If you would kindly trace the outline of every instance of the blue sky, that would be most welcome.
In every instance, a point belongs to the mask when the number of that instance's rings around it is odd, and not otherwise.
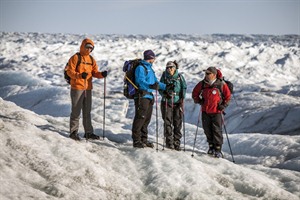
[[[1,19],[0,24],[0,31],[10,32],[14,31],[21,32],[66,33],[91,34],[144,34],[153,35],[182,33],[185,34],[210,34],[214,33],[233,34],[273,34],[277,35],[286,34],[296,34],[300,35],[300,0],[139,0],[72,0],[0,0],[0,15]]]

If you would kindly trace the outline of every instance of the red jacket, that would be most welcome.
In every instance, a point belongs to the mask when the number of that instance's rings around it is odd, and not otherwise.
[[[229,103],[231,96],[230,90],[225,82],[220,80],[221,79],[217,79],[211,86],[204,80],[201,81],[194,87],[192,94],[192,98],[193,98],[195,102],[200,102],[200,97],[201,95],[204,100],[204,101],[201,105],[202,112],[205,112],[209,114],[221,113],[220,109],[219,111],[218,109],[218,105],[221,104],[227,107]],[[203,89],[202,87],[203,84]]]

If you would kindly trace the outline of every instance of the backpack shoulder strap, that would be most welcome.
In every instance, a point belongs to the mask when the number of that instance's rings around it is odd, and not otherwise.
[[[224,80],[223,79],[219,79],[221,83],[217,85],[219,90],[220,90],[221,93],[223,93],[223,85],[226,84]]]
[[[219,90],[221,98],[223,99],[224,95],[223,94],[223,85],[226,84],[224,80],[222,79],[218,79],[217,78],[217,82],[219,80],[220,82],[220,84],[216,84],[215,87]]]
[[[92,62],[92,67],[94,63],[94,58],[90,55],[89,55]]]
[[[76,72],[77,70],[77,69],[81,62],[82,57],[78,51],[76,54],[78,58],[78,60],[76,66]],[[93,63],[86,63],[84,64],[92,65],[93,67],[94,62],[94,58],[90,55],[89,55],[92,62]]]
[[[183,83],[182,76],[179,72],[178,74],[178,78],[180,81],[180,95],[179,93],[180,98],[183,98],[184,96],[184,88]]]
[[[81,56],[79,52],[76,53],[78,59],[77,62],[75,71],[79,70],[78,69],[79,64],[80,66],[81,60]]]
[[[146,67],[143,63],[139,62],[140,65],[144,67],[146,74],[148,74],[148,71]]]

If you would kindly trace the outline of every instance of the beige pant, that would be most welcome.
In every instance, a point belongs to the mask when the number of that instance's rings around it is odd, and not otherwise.
[[[77,90],[71,89],[70,96],[71,94],[72,109],[70,117],[70,134],[74,132],[74,130],[77,134],[79,127],[79,122],[81,111],[82,109],[82,116],[84,129],[85,133],[89,133],[89,134],[93,133],[93,129],[91,121],[91,113],[92,95],[92,91],[90,90]]]

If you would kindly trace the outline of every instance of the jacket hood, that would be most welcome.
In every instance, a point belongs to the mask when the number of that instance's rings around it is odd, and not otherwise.
[[[145,66],[152,67],[152,64],[151,63],[144,60],[141,60],[141,63],[145,65]]]
[[[94,48],[94,43],[91,39],[87,38],[83,40],[80,47],[80,54],[84,56],[87,55],[89,55],[90,51],[85,48],[86,43],[87,44],[91,44]]]

